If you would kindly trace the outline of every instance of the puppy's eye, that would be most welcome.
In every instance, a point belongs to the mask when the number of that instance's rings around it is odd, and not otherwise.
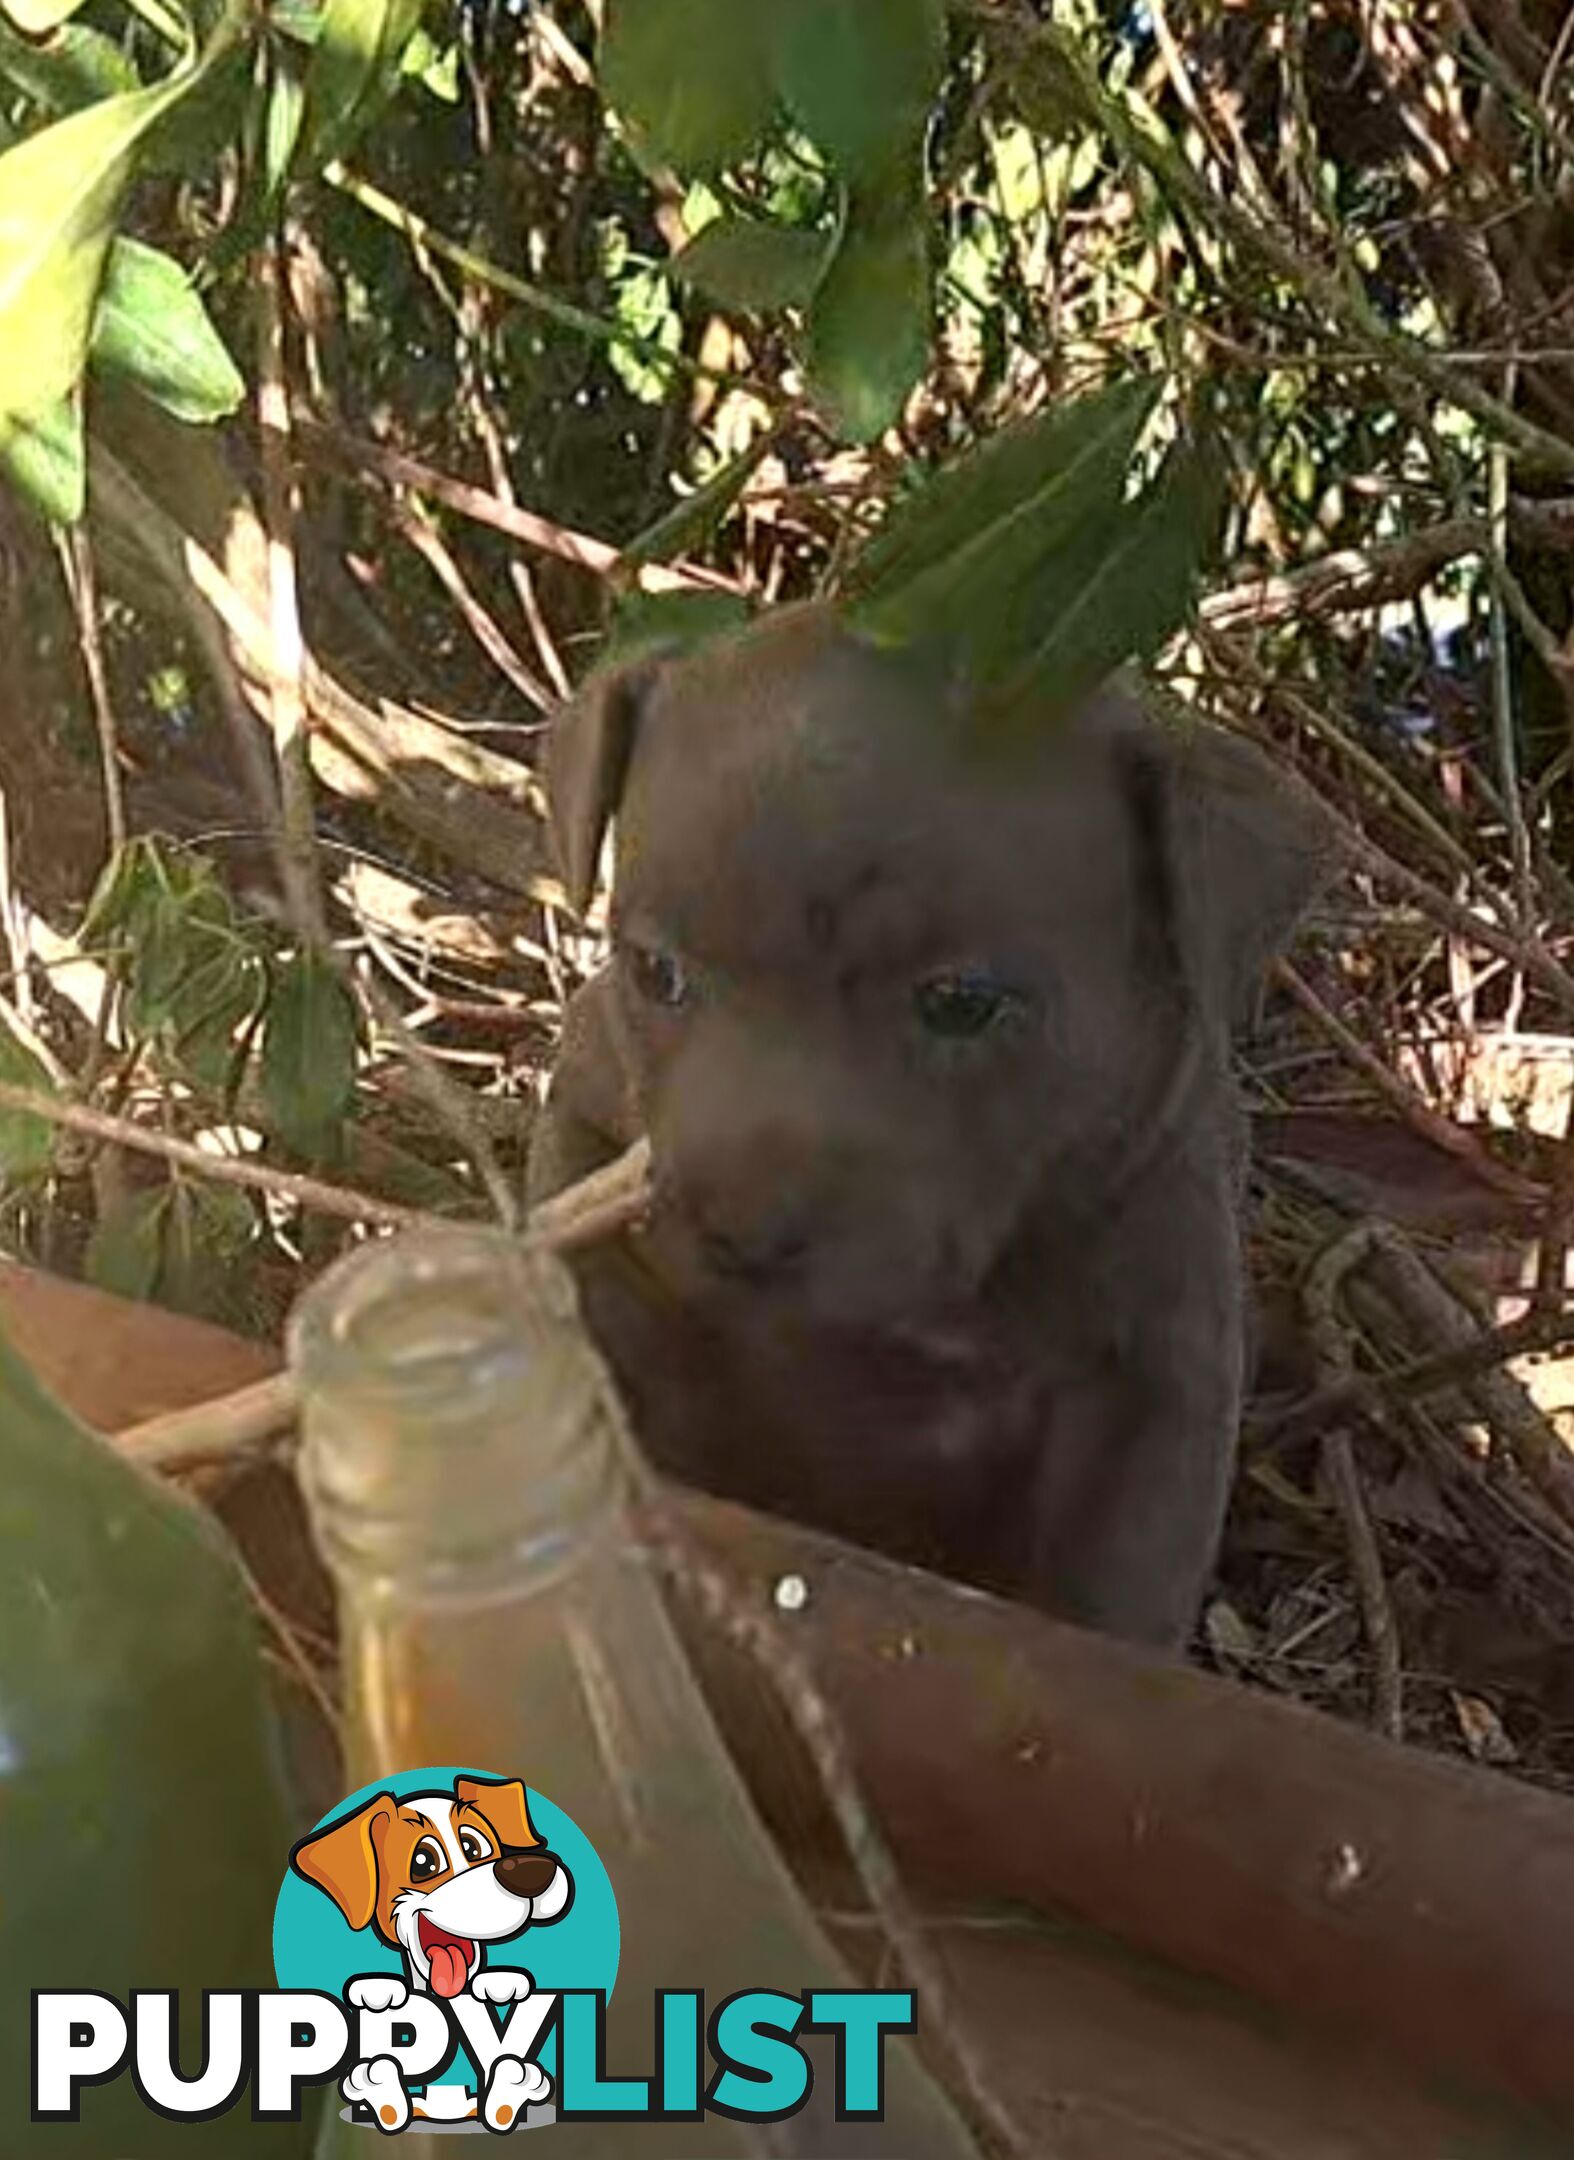
[[[650,1003],[669,1009],[679,1009],[689,1000],[691,985],[687,969],[679,956],[661,948],[626,941],[621,950],[633,982],[640,995]]]
[[[1018,1007],[1021,998],[1009,986],[988,974],[963,972],[938,975],[919,985],[914,994],[915,1010],[925,1032],[939,1039],[957,1041],[978,1038]]]
[[[447,1865],[446,1857],[433,1838],[423,1838],[413,1851],[409,1866],[411,1883],[419,1883],[429,1880],[446,1871]]]
[[[459,1830],[458,1841],[463,1857],[473,1865],[492,1856],[492,1847],[484,1836],[468,1826]]]

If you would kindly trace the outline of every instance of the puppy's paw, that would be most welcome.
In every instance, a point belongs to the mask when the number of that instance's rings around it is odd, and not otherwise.
[[[349,2104],[367,2107],[378,2128],[387,2135],[402,2131],[410,2120],[410,2103],[397,2063],[390,2057],[383,2056],[353,2065],[339,2084],[341,2095]]]
[[[470,1983],[469,1992],[478,1999],[492,2004],[507,2004],[525,2001],[533,1991],[534,1985],[531,1973],[519,1969],[497,1968],[479,1970]]]
[[[482,2108],[482,2119],[489,2130],[501,2133],[511,2131],[523,2120],[529,2106],[548,2098],[552,2089],[550,2077],[537,2063],[524,2063],[513,2057],[501,2056],[495,2063],[488,2081]]]
[[[350,1980],[345,1996],[351,2007],[372,2012],[392,2011],[403,2007],[410,1996],[405,1980],[395,1975],[366,1975]]]

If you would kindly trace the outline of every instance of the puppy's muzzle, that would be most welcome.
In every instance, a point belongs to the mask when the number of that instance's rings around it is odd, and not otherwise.
[[[788,1217],[766,1217],[754,1220],[698,1219],[695,1224],[696,1240],[707,1267],[718,1277],[760,1288],[792,1277],[802,1271],[814,1242],[805,1224]]]

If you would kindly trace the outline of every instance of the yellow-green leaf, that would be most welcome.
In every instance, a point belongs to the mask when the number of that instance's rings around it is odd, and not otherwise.
[[[143,392],[179,419],[195,423],[213,422],[237,410],[245,395],[245,383],[184,270],[171,257],[131,239],[118,238],[112,247],[92,332],[91,357],[95,362],[132,379]]]
[[[303,138],[308,156],[321,163],[343,155],[382,107],[398,83],[406,51],[421,23],[424,0],[327,0],[305,80],[305,120]]]
[[[0,472],[40,514],[60,524],[73,524],[81,517],[85,503],[85,441],[79,401],[73,394],[38,413],[16,420],[0,436]]]
[[[39,131],[0,155],[0,441],[8,436],[18,420],[39,414],[69,394],[82,372],[100,287],[122,198],[144,139],[202,77],[218,45],[208,55],[155,86],[102,100]]]

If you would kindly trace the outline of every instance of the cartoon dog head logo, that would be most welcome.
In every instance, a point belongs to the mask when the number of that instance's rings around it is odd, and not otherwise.
[[[450,1790],[405,1795],[379,1794],[348,1816],[302,1838],[290,1854],[292,1867],[332,1898],[352,1929],[372,1927],[382,1940],[402,1953],[409,1987],[449,1999],[461,1994],[483,1968],[486,1944],[510,1939],[529,1926],[560,1920],[570,1907],[574,1888],[567,1868],[544,1844],[531,1824],[523,1783],[459,1777]]]

